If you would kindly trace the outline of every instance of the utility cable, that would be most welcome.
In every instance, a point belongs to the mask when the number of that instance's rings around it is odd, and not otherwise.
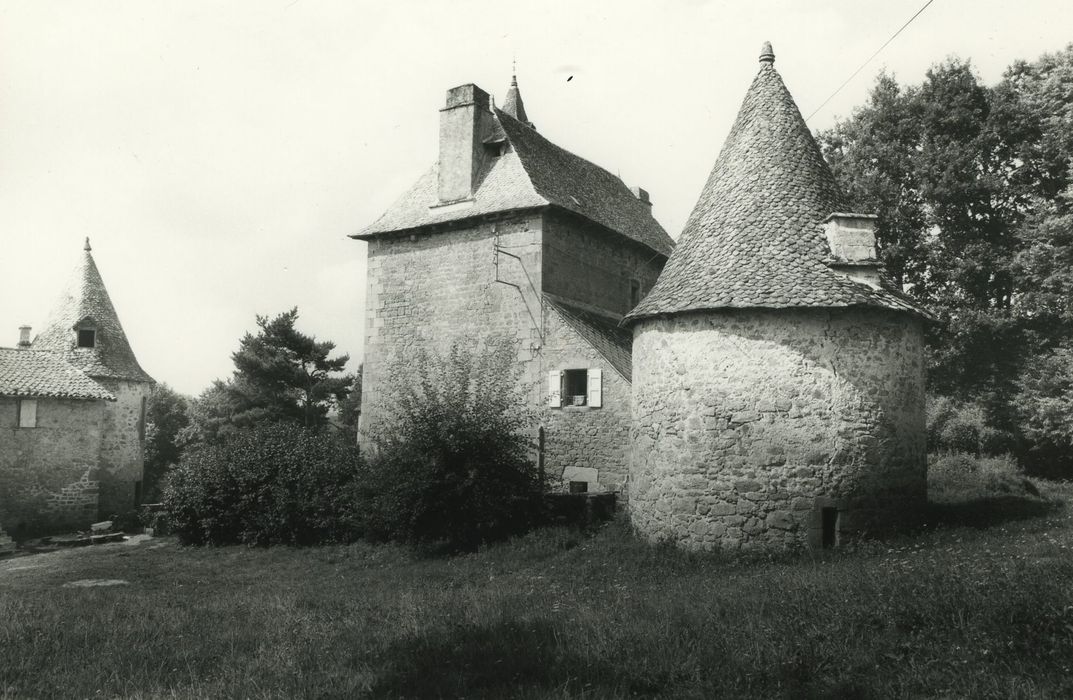
[[[927,2],[881,46],[849,76],[830,96],[805,119],[806,122],[814,116],[825,106],[885,48],[903,31],[929,6],[935,1],[933,0],[927,0]]]

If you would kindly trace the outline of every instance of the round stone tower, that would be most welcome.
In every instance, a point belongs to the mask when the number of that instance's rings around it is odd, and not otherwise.
[[[887,281],[876,258],[873,216],[848,213],[837,184],[775,67],[770,44],[765,44],[756,76],[699,199],[657,284],[625,321],[633,327],[633,396],[628,511],[636,531],[650,540],[670,540],[688,549],[756,547],[832,546],[851,533],[884,531],[915,520],[926,500],[923,334],[926,313]]]

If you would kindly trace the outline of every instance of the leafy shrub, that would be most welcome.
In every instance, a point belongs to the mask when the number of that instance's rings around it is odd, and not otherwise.
[[[1020,430],[1030,447],[1026,456],[1029,465],[1036,471],[1067,478],[1073,475],[1073,392],[1073,348],[1063,345],[1046,354],[1042,354],[1027,361],[1019,380],[1019,389],[1013,400]]]
[[[294,424],[278,423],[237,431],[218,444],[208,445],[186,454],[168,476],[163,493],[163,509],[167,527],[184,542],[194,544],[307,544],[348,541],[360,534],[358,488],[362,471],[356,448],[332,432],[309,430]]]
[[[959,502],[1007,496],[1037,496],[1038,492],[1033,484],[1025,478],[1015,459],[1008,455],[997,457],[977,457],[967,453],[951,451],[929,455],[928,479],[930,500],[942,502]]]
[[[369,463],[367,529],[373,536],[413,543],[444,542],[455,548],[473,548],[481,543],[524,532],[540,519],[542,489],[539,476],[529,458],[530,442],[524,432],[529,420],[518,382],[515,348],[507,342],[493,343],[483,351],[472,342],[456,341],[445,356],[434,357],[422,352],[395,367],[389,415],[376,441],[376,453]]]
[[[937,452],[958,452],[980,455],[998,456],[1016,452],[1018,443],[1016,436],[1011,432],[995,425],[985,406],[981,402],[963,403],[950,397],[932,396],[928,398],[927,415],[927,437],[929,450]]]

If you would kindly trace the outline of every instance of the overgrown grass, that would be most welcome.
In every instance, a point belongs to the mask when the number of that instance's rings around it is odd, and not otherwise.
[[[1033,698],[1073,696],[1073,514],[1066,505],[1031,518],[1001,520],[985,528],[952,526],[940,517],[919,534],[823,554],[741,558],[689,555],[636,542],[615,522],[594,535],[553,528],[467,556],[430,558],[398,547],[358,545],[302,549],[184,548],[166,540],[65,551],[0,562],[0,697],[489,697],[876,697],[966,697]],[[98,588],[63,587],[79,579],[124,579],[129,584]],[[1041,484],[1044,498],[1069,500],[1073,488]]]

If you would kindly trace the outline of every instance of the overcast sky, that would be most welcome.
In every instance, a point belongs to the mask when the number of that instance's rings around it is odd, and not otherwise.
[[[514,55],[528,115],[549,139],[650,191],[657,219],[677,238],[755,71],[761,42],[772,41],[778,68],[805,116],[811,113],[926,0],[598,2],[356,2],[340,0],[160,1],[0,0],[0,345],[15,345],[20,323],[41,328],[87,237],[140,364],[157,379],[190,394],[231,373],[230,356],[257,314],[272,315],[298,305],[300,329],[335,341],[357,364],[362,354],[366,245],[346,238],[372,221],[436,159],[438,115],[447,88],[472,81],[503,101]],[[864,101],[876,73],[884,66],[904,82],[920,82],[928,66],[951,54],[971,59],[985,82],[994,83],[1011,61],[1059,49],[1073,39],[1073,3],[1066,0],[936,0],[809,124],[823,129]]]

